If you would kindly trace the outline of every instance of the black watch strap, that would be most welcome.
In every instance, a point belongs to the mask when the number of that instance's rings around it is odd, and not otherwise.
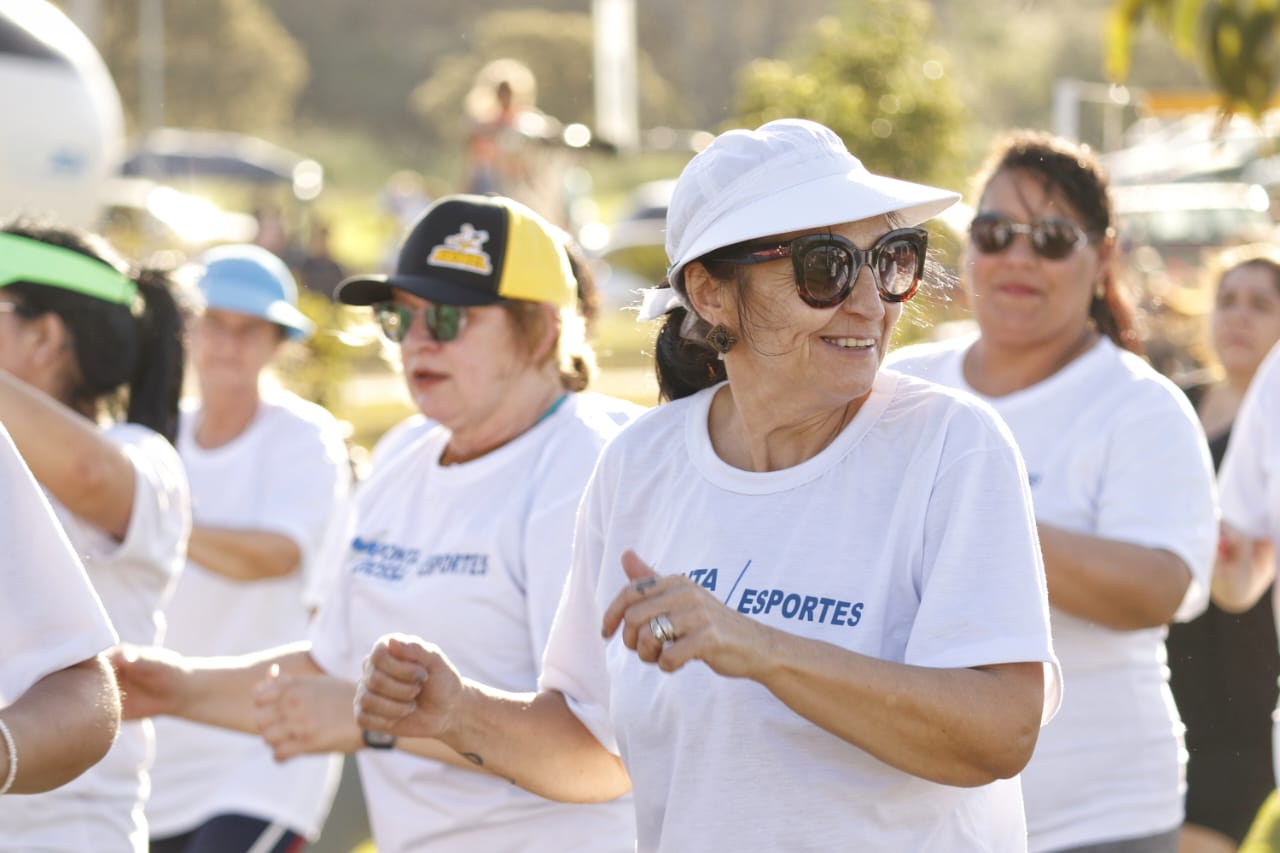
[[[397,739],[395,735],[377,731],[363,730],[362,737],[364,744],[368,747],[374,749],[391,749],[395,746]]]

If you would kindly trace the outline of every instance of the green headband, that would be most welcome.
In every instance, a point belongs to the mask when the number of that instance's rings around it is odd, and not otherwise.
[[[131,307],[138,289],[135,283],[108,264],[73,250],[16,234],[0,233],[0,288],[19,282],[26,282],[69,290],[112,303]]]

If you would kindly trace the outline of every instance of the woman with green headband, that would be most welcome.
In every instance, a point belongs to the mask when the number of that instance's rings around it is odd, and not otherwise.
[[[50,500],[121,640],[151,643],[161,640],[160,606],[183,560],[190,523],[188,489],[181,462],[173,446],[183,371],[182,316],[164,275],[150,271],[129,277],[113,249],[97,236],[25,220],[0,228],[0,421]],[[151,746],[150,723],[126,723],[105,759],[82,776],[58,790],[17,800],[0,796],[0,850],[82,850],[145,851],[147,834],[141,815]],[[66,638],[51,635],[44,640],[53,647]]]

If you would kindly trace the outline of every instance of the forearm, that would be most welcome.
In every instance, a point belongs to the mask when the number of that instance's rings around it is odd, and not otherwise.
[[[458,722],[441,736],[442,743],[470,764],[506,779],[526,790],[552,800],[583,803],[613,800],[630,790],[630,779],[620,759],[604,748],[570,710],[562,694],[553,690],[535,694],[510,694],[467,681],[457,710],[452,716]]]
[[[91,421],[4,371],[0,371],[0,418],[35,477],[53,497],[74,514],[119,538],[125,536],[132,513],[135,471],[125,452],[102,434]]]
[[[1036,662],[1006,664],[968,669],[939,669],[896,663],[854,653],[825,643],[771,630],[772,636],[754,677],[781,701],[806,720],[906,773],[946,785],[973,787],[1018,774],[1030,757],[1039,734],[1044,699],[1043,664]]]
[[[1167,625],[1172,621],[1191,581],[1191,571],[1180,558],[1168,551],[1071,532],[1042,523],[1038,525],[1050,603],[1062,611],[1116,630],[1134,630]]]
[[[53,789],[74,779],[102,758],[115,740],[120,720],[120,704],[114,680],[107,665],[98,657],[47,675],[0,713],[0,717],[11,732],[17,754],[17,771],[10,793],[36,793]],[[6,743],[0,738],[0,783],[6,777],[13,760]]]
[[[250,581],[287,576],[298,568],[302,552],[293,540],[282,534],[259,530],[239,530],[198,524],[193,527],[188,546],[188,558],[208,570],[233,580]]]
[[[1235,533],[1231,537],[1225,553],[1220,552],[1213,576],[1211,592],[1214,603],[1227,612],[1242,612],[1254,606],[1275,578],[1276,568],[1274,545],[1270,541],[1262,539],[1251,539]]]
[[[255,734],[259,733],[255,710],[254,688],[270,674],[272,666],[278,666],[281,673],[302,675],[322,672],[309,655],[309,643],[302,642],[257,653],[230,657],[186,658],[183,685],[169,715],[213,726]]]

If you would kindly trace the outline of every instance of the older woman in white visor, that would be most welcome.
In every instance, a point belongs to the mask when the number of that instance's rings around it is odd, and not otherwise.
[[[1059,676],[1049,637],[1044,581],[1024,471],[1008,433],[984,405],[878,368],[903,305],[921,283],[927,234],[915,225],[951,205],[956,194],[871,174],[827,127],[799,119],[724,133],[689,163],[677,184],[668,218],[669,285],[647,301],[666,316],[657,343],[658,373],[666,404],[641,417],[606,446],[580,509],[572,571],[548,646],[539,694],[510,696],[462,678],[435,646],[410,637],[385,637],[371,653],[357,701],[358,719],[367,728],[435,736],[518,785],[559,800],[598,800],[634,786],[640,850],[1023,850],[1026,836],[1017,776],[1059,699]]]

